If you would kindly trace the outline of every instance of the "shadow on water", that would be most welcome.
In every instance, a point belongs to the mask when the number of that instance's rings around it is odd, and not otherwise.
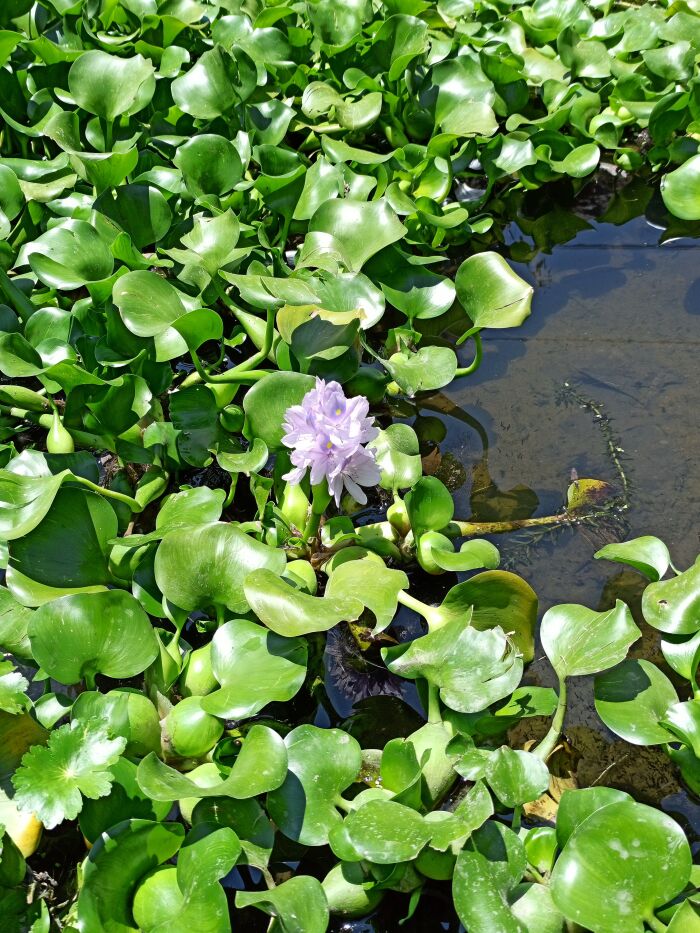
[[[633,572],[593,559],[594,552],[609,540],[654,533],[665,540],[678,567],[690,565],[700,549],[697,503],[700,498],[700,433],[697,421],[696,375],[700,333],[700,224],[683,225],[667,216],[657,195],[641,178],[618,190],[603,172],[568,211],[556,191],[518,196],[509,207],[512,223],[498,230],[486,248],[500,248],[518,272],[536,286],[532,315],[518,331],[489,332],[482,367],[476,375],[420,402],[417,411],[398,413],[419,431],[426,468],[440,477],[454,492],[457,516],[489,520],[553,513],[561,506],[568,482],[577,477],[598,477],[619,486],[619,473],[610,454],[615,449],[629,484],[629,508],[618,525],[589,526],[542,535],[519,533],[497,539],[504,565],[522,575],[539,594],[540,615],[555,603],[576,602],[600,610],[613,606],[617,597],[629,603],[644,635],[631,654],[661,662],[657,633],[644,624],[640,610],[642,579]],[[641,801],[659,806],[676,816],[696,841],[700,838],[700,805],[681,787],[678,774],[660,749],[632,747],[617,739],[600,723],[593,705],[591,677],[572,679],[565,732],[575,754],[575,777],[581,787],[602,782],[628,791]],[[373,679],[372,669],[336,676],[343,666],[338,647],[331,644],[326,687],[339,716],[349,720],[362,744],[372,746],[371,718],[382,722],[383,736],[411,732],[419,704],[415,693]],[[428,898],[404,930],[458,930],[458,924],[438,893]],[[539,646],[525,677],[528,683],[555,687],[556,679]],[[374,923],[340,924],[335,929],[369,933],[396,928],[390,907]],[[420,633],[418,618],[406,610],[396,623],[414,635]],[[520,746],[535,734],[530,726],[510,738]],[[565,405],[561,392],[566,383],[575,389]],[[433,589],[429,602],[438,602],[442,594]],[[438,579],[440,591],[455,582]]]

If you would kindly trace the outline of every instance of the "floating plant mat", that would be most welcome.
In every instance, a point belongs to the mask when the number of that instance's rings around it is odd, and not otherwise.
[[[4,930],[220,932],[260,925],[278,933],[318,933],[393,900],[409,918],[434,896],[447,901],[469,933],[561,931],[572,924],[594,931],[688,930],[699,923],[697,877],[683,830],[671,817],[610,787],[576,788],[565,768],[562,730],[570,681],[594,675],[597,713],[619,738],[660,749],[694,793],[700,791],[697,672],[699,565],[676,571],[662,542],[650,536],[606,547],[598,554],[648,578],[642,614],[661,635],[667,670],[627,655],[641,632],[623,601],[602,611],[564,602],[540,616],[534,587],[501,564],[493,534],[611,521],[629,504],[625,477],[576,476],[548,515],[524,488],[500,491],[483,463],[472,515],[455,510],[456,458],[430,459],[446,417],[465,418],[440,391],[484,370],[482,338],[524,324],[534,290],[499,253],[503,222],[524,195],[552,182],[580,192],[603,162],[659,193],[677,231],[700,220],[695,61],[700,41],[696,4],[403,2],[201,3],[190,0],[4,0],[0,15],[0,553],[5,576],[0,592],[0,893]],[[384,708],[380,730],[361,701],[343,721],[323,689],[324,653],[341,666],[374,667]],[[523,683],[538,632],[559,681],[556,691]],[[532,716],[551,725],[535,747],[506,741]],[[409,634],[396,622],[400,606],[421,620]],[[539,225],[535,246],[552,245]]]

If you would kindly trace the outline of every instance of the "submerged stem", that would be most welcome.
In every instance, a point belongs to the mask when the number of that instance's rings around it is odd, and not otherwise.
[[[567,692],[566,683],[564,678],[559,678],[559,695],[557,707],[549,730],[545,737],[534,750],[534,754],[546,761],[554,750],[560,738],[563,726],[567,702]]]

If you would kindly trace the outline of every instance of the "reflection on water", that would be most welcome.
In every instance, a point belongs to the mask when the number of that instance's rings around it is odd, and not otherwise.
[[[572,214],[552,202],[531,218],[519,203],[517,221],[498,235],[517,272],[536,286],[532,317],[517,331],[490,332],[484,343],[484,365],[472,376],[400,414],[419,430],[426,465],[453,490],[457,517],[493,520],[556,513],[572,477],[598,477],[620,487],[620,476],[612,457],[612,440],[629,485],[629,506],[621,526],[586,526],[538,536],[524,533],[496,538],[505,564],[523,576],[539,594],[540,615],[556,602],[577,602],[599,610],[613,606],[617,597],[629,603],[644,635],[631,654],[660,662],[658,635],[644,624],[638,607],[643,581],[636,573],[593,559],[594,552],[610,538],[654,534],[666,540],[677,567],[689,566],[700,549],[697,503],[700,496],[700,439],[696,387],[700,332],[700,243],[686,235],[700,233],[700,225],[672,224],[647,184],[641,180],[612,195],[602,179]],[[591,678],[572,679],[566,734],[580,756],[574,773],[581,784],[603,783],[622,788],[675,814],[698,839],[700,808],[684,794],[675,771],[659,748],[635,749],[610,734],[594,712]],[[529,682],[555,687],[556,679],[540,649],[526,676]],[[578,404],[563,404],[562,387],[567,383],[596,404],[604,418]],[[349,714],[353,698],[328,682],[343,717]],[[439,579],[429,601],[436,603],[453,580]],[[417,617],[405,611],[398,624],[416,627]],[[403,930],[440,929],[415,922]],[[403,698],[416,706],[415,693]]]

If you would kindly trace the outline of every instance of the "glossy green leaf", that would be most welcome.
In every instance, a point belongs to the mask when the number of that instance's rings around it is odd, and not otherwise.
[[[46,672],[64,684],[74,684],[86,678],[92,680],[97,673],[113,678],[128,678],[140,673],[153,662],[158,652],[158,646],[149,620],[137,600],[129,594],[119,590],[69,596],[46,603],[34,613],[28,629],[33,656]]]
[[[290,637],[328,630],[342,621],[353,621],[362,613],[363,603],[354,597],[311,596],[296,589],[271,570],[260,569],[247,575],[243,588],[246,601],[261,621],[280,636]]]
[[[604,933],[615,931],[642,931],[644,919],[652,917],[655,909],[668,902],[684,888],[690,875],[691,863],[690,849],[681,828],[668,816],[650,807],[630,801],[623,801],[603,807],[582,823],[569,839],[552,872],[551,891],[555,904],[569,920]]]
[[[69,89],[76,102],[81,108],[111,122],[120,114],[135,113],[147,106],[155,90],[154,66],[141,55],[130,58],[121,58],[100,50],[90,50],[83,53],[71,66],[68,76]]]
[[[476,712],[509,694],[518,684],[522,671],[522,660],[500,628],[492,628],[482,632],[468,625],[469,615],[447,620],[441,627],[410,642],[382,649],[382,654],[389,669],[394,673],[410,679],[421,677],[440,688],[440,698],[448,707],[463,712]]]
[[[321,729],[311,725],[301,725],[291,731],[285,738],[289,759],[289,771],[282,785],[268,795],[268,813],[285,835],[303,845],[322,845],[328,843],[328,833],[341,822],[341,816],[336,807],[335,800],[358,776],[361,765],[360,746],[354,738],[338,729]]]
[[[700,155],[694,155],[686,161],[678,168],[665,175],[661,184],[661,192],[664,203],[670,212],[681,219],[691,221],[700,219]]]
[[[184,528],[168,533],[159,546],[155,561],[155,579],[163,595],[174,604],[187,611],[215,606],[224,606],[236,613],[246,612],[250,606],[243,585],[247,577],[253,570],[266,569],[276,575],[280,575],[286,563],[285,554],[259,542],[241,531],[233,524],[213,523],[192,528]]]
[[[669,708],[678,701],[677,693],[670,680],[652,663],[643,659],[637,660],[628,659],[595,679],[595,705],[599,716],[611,730],[632,744],[647,745],[668,743],[670,739],[669,731],[661,724],[666,718]]]
[[[127,328],[134,334],[140,337],[149,337],[162,334],[180,317],[185,313],[185,308],[177,290],[165,279],[153,272],[147,271],[132,271],[117,280],[113,290],[113,299]]]
[[[138,819],[121,821],[103,833],[92,848],[84,865],[83,882],[77,904],[78,928],[83,933],[95,928],[103,929],[109,933],[126,933],[135,929],[131,907],[134,893],[141,879],[150,871],[169,860],[178,851],[184,836],[184,827],[177,823],[161,823]]]
[[[458,915],[470,933],[489,933],[497,929],[506,933],[529,933],[525,924],[518,920],[509,907],[507,895],[521,880],[526,868],[526,859],[523,844],[516,834],[500,823],[489,822],[474,832],[458,856],[453,877],[452,893]]]
[[[328,581],[325,594],[334,598],[358,600],[375,615],[374,633],[380,632],[387,628],[393,620],[398,604],[398,593],[409,587],[409,579],[403,571],[388,568],[372,559],[366,558],[358,560],[349,561],[334,569]]]
[[[314,378],[299,373],[283,372],[273,373],[258,382],[245,394],[243,405],[247,420],[247,437],[258,437],[265,442],[271,453],[282,449],[282,423],[286,409],[295,404],[300,404],[305,394],[315,386]]]
[[[243,619],[238,619],[227,623],[217,630],[212,640],[211,659],[212,670],[221,687],[202,699],[202,708],[208,712],[226,719],[241,719],[254,715],[270,702],[281,702],[289,700],[300,690],[306,676],[307,646],[303,640],[296,638],[284,638],[256,624]]]
[[[254,65],[249,56],[238,48],[234,56],[218,45],[209,51],[204,52],[191,69],[171,83],[171,91],[174,101],[181,110],[198,119],[212,120],[227,113],[237,104],[249,97],[256,84],[256,73]]]
[[[268,929],[273,933],[324,933],[328,927],[329,915],[327,901],[321,884],[317,879],[307,875],[302,875],[291,878],[267,891],[236,892],[236,906],[240,908],[251,906],[257,907],[274,918]]]
[[[377,800],[368,801],[349,814],[345,821],[346,837],[361,857],[377,864],[391,864],[410,860],[416,857],[429,840],[431,834],[429,826],[421,815],[410,808],[391,800]]]
[[[108,246],[100,237],[92,225],[82,220],[66,220],[59,226],[53,227],[25,247],[23,253],[39,280],[49,287],[72,290],[108,277],[112,274],[114,261]]]
[[[642,610],[645,620],[652,626],[660,631],[675,635],[686,634],[694,634],[700,627],[700,562],[696,562],[693,566],[679,575],[667,580],[651,583],[645,590],[642,597]]]
[[[657,581],[665,575],[671,562],[667,546],[659,539],[652,536],[644,536],[626,542],[609,544],[595,553],[594,558],[610,560],[631,566],[643,573],[653,582]]]
[[[618,599],[614,609],[599,612],[574,604],[552,607],[543,617],[540,629],[540,636],[544,650],[560,678],[598,673],[620,663],[626,656],[629,646],[639,638],[641,633],[633,621],[629,608]]]
[[[376,452],[376,461],[381,471],[380,485],[385,489],[395,490],[409,488],[416,484],[422,475],[422,468],[417,435],[411,426],[403,424],[393,424],[380,431],[378,436],[367,445]]]
[[[368,259],[380,250],[402,238],[406,234],[406,229],[386,201],[363,202],[349,199],[341,200],[328,200],[315,213],[309,223],[309,231],[329,234],[338,243],[349,272],[359,271]],[[371,229],[373,234],[370,239],[362,233],[366,229]]]
[[[476,327],[481,328],[507,328],[521,325],[531,312],[532,287],[513,271],[500,254],[485,252],[467,258],[459,267],[455,281],[458,299]]]
[[[138,766],[137,779],[140,787],[151,799],[164,801],[186,798],[231,797],[239,799],[251,798],[279,787],[284,780],[287,770],[287,751],[284,743],[277,733],[265,726],[255,724],[248,732],[238,755],[229,774],[220,781],[202,787],[191,779],[165,764],[153,753],[144,758]]]

